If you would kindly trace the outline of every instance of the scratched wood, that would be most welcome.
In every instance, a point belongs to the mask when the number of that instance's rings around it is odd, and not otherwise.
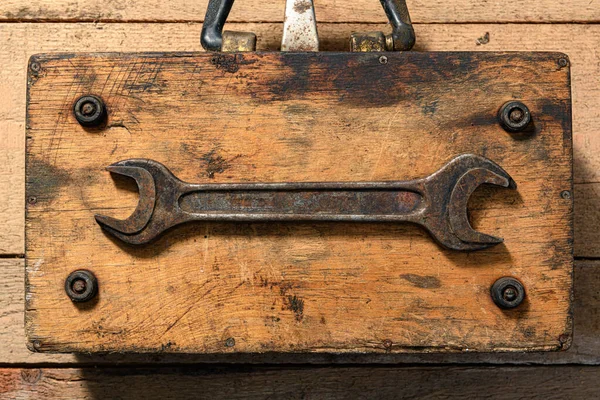
[[[271,54],[221,55],[182,53],[170,54],[37,56],[42,71],[30,73],[27,130],[27,259],[26,326],[31,348],[42,351],[99,351],[220,353],[235,352],[422,352],[555,350],[568,346],[571,336],[570,299],[572,280],[572,201],[560,195],[572,190],[569,68],[558,67],[559,53],[420,53],[388,54],[388,64],[380,64],[378,54]],[[519,191],[483,189],[470,201],[474,228],[505,238],[505,244],[479,253],[458,253],[441,249],[419,227],[393,224],[292,223],[234,224],[200,223],[177,228],[150,246],[129,247],[105,235],[92,218],[95,212],[124,218],[136,207],[136,194],[124,180],[115,181],[102,168],[116,161],[136,157],[152,158],[169,166],[178,177],[193,182],[361,181],[409,179],[429,175],[459,153],[479,153],[501,164],[517,181]],[[521,140],[504,132],[495,121],[498,108],[513,97],[526,101],[535,117],[535,134]],[[70,114],[73,101],[86,92],[103,96],[110,111],[105,130],[83,130]],[[98,300],[78,308],[63,294],[63,282],[68,273],[77,268],[90,268],[100,280]],[[527,302],[519,309],[504,313],[490,301],[489,287],[497,278],[507,275],[518,277],[527,287]]]
[[[56,21],[157,22],[200,22],[205,18],[208,0],[201,0],[191,2],[183,0],[172,0],[167,2],[158,0],[115,0],[111,1],[89,0],[4,0],[0,6],[0,21]],[[595,0],[571,0],[567,2],[559,2],[552,0],[530,0],[523,2],[499,0],[480,1],[476,0],[455,0],[450,2],[439,0],[406,0],[414,23],[479,23],[488,22],[497,23],[518,22],[522,23],[549,22],[584,22],[591,23],[600,21],[600,8]],[[351,1],[315,0],[317,21],[322,22],[349,23],[378,23],[387,22],[379,0],[355,0]],[[233,22],[283,22],[285,1],[269,1],[248,0],[235,2],[229,20]]]
[[[353,364],[378,363],[397,364],[528,364],[575,364],[600,365],[600,315],[597,311],[600,306],[600,297],[597,290],[600,285],[600,261],[576,261],[574,270],[573,327],[573,339],[571,347],[567,350],[558,352],[514,353],[464,353],[428,354],[398,353],[340,354],[333,356],[322,353],[296,354],[292,357],[283,353],[253,354],[230,353],[226,354],[183,354],[173,353],[133,354],[62,354],[30,352],[26,346],[27,341],[23,327],[24,315],[24,259],[0,260],[0,281],[4,287],[0,294],[0,344],[0,359],[4,365],[25,365],[54,364],[59,363],[64,366],[92,365],[103,366],[119,364],[135,365],[140,364],[190,364],[206,362],[215,363],[236,363]]]
[[[0,98],[0,156],[2,161],[0,171],[0,226],[0,254],[24,254],[24,175],[25,95],[23,85],[26,79],[26,66],[28,57],[37,52],[68,51],[79,51],[83,48],[93,51],[170,51],[199,50],[200,24],[70,24],[66,23],[40,24],[32,23],[22,24],[0,23],[0,61],[4,66],[0,71],[0,81],[3,85],[5,95]],[[590,51],[600,39],[600,26],[591,24],[520,24],[515,25],[497,24],[459,25],[435,24],[415,26],[418,37],[416,51],[453,50],[472,51],[507,50],[547,50],[567,52],[572,63],[571,74],[572,78],[575,200],[575,256],[588,258],[600,256],[600,239],[596,227],[600,214],[597,206],[600,196],[600,159],[599,155],[600,121],[600,65],[595,51]],[[386,30],[385,25],[353,24],[320,24],[323,50],[347,50],[349,34],[354,31]],[[258,46],[261,50],[278,48],[281,36],[281,24],[231,24],[231,29],[257,32],[259,36]],[[482,41],[488,32],[488,42]]]

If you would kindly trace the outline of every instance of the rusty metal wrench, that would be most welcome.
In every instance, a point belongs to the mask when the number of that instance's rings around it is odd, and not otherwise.
[[[152,241],[169,228],[191,221],[335,221],[358,222],[408,222],[421,225],[443,246],[449,249],[467,251],[484,249],[502,242],[502,239],[475,231],[468,221],[467,206],[470,195],[480,184],[491,184],[515,189],[516,185],[512,178],[497,164],[483,157],[467,154],[456,157],[436,172],[426,178],[407,181],[308,183],[248,183],[192,184],[181,181],[159,162],[146,159],[131,159],[118,162],[108,167],[108,171],[133,178],[138,184],[140,195],[139,204],[132,215],[124,221],[97,214],[96,220],[107,232],[130,244],[142,244]]]

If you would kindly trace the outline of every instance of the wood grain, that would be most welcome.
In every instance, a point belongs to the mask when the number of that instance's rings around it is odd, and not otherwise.
[[[58,21],[153,22],[201,22],[205,16],[207,0],[188,2],[184,0],[174,0],[167,2],[156,0],[124,0],[104,2],[97,0],[55,0],[51,1],[37,0],[4,0],[0,8],[0,20],[13,21]],[[550,0],[531,0],[524,2],[493,0],[484,2],[475,0],[459,0],[450,2],[417,0],[406,0],[414,23],[456,23],[561,22],[600,22],[600,8],[594,1],[584,0],[574,0],[567,2],[558,2]],[[382,23],[387,22],[378,0],[335,1],[331,0],[317,0],[315,5],[317,20],[322,23],[332,22],[339,23]],[[232,10],[229,20],[233,22],[282,22],[284,14],[284,1],[272,2],[246,1],[237,1]]]
[[[168,50],[173,51],[199,50],[200,24],[0,24],[0,60],[4,66],[0,71],[0,81],[3,85],[4,95],[0,100],[0,157],[2,161],[0,169],[0,224],[5,228],[0,231],[0,254],[22,254],[24,250],[24,173],[25,80],[27,57],[37,52],[90,50],[95,51],[143,50],[150,51]],[[564,51],[569,54],[572,68],[575,194],[576,219],[575,230],[575,255],[581,257],[600,257],[600,235],[596,234],[600,185],[600,158],[598,154],[600,131],[600,65],[595,47],[600,38],[600,27],[596,25],[483,25],[417,25],[416,29],[420,39],[417,44],[417,51],[451,50],[483,51],[488,50],[539,50]],[[384,25],[350,25],[324,24],[320,29],[324,50],[344,50],[347,46],[347,39],[352,31],[385,29]],[[235,24],[232,28],[240,30],[253,30],[259,33],[259,49],[276,49],[280,40],[281,26],[277,24]],[[476,45],[478,38],[483,37],[486,32],[490,33],[490,41],[484,45]]]
[[[511,400],[516,399],[591,399],[600,396],[600,369],[578,366],[546,367],[437,367],[399,368],[390,366],[329,368],[325,367],[257,367],[192,366],[175,368],[109,368],[55,369],[51,368],[33,369],[0,369],[0,394],[1,398],[35,399],[114,398],[116,394],[123,399],[270,399],[274,398],[297,399],[346,399],[350,398],[371,399],[426,398],[431,399],[466,398],[472,399],[487,398]]]
[[[393,53],[383,66],[377,54],[320,53],[219,55],[182,53],[95,56],[51,55],[31,58],[42,70],[30,73],[27,131],[27,197],[37,199],[27,205],[27,327],[29,339],[44,351],[155,351],[203,353],[248,352],[478,351],[557,350],[569,342],[572,259],[571,202],[560,194],[571,189],[571,139],[569,70],[558,66],[558,53]],[[150,158],[166,164],[177,177],[189,182],[315,182],[404,180],[428,176],[457,155],[475,152],[496,161],[515,178],[519,191],[484,190],[472,201],[471,212],[476,228],[505,238],[504,245],[472,254],[442,250],[424,231],[408,225],[285,223],[200,223],[179,227],[149,246],[127,247],[105,235],[92,218],[95,213],[126,217],[137,200],[121,193],[103,167],[126,158]],[[91,269],[101,282],[100,300],[77,309],[64,294],[62,282],[77,267]],[[506,133],[496,122],[498,108],[510,99],[523,99],[535,117],[535,133],[520,139]],[[103,97],[110,112],[106,129],[85,131],[72,117],[72,103],[85,92]],[[527,304],[511,312],[502,312],[490,299],[489,286],[501,276],[515,276],[527,286]]]
[[[89,365],[134,365],[154,363],[159,364],[184,364],[204,362],[213,363],[301,363],[338,364],[357,363],[432,364],[472,364],[477,363],[500,364],[573,364],[600,365],[600,296],[598,292],[600,285],[600,261],[576,261],[574,276],[575,290],[573,304],[574,334],[572,346],[567,351],[546,353],[498,353],[436,354],[409,354],[391,353],[369,354],[342,354],[333,356],[325,354],[295,354],[292,358],[284,354],[225,354],[215,355],[158,353],[154,354],[57,354],[32,352],[27,349],[23,324],[24,318],[24,260],[0,260],[0,279],[3,289],[0,293],[0,353],[0,362],[5,365],[25,364],[36,365],[44,365],[60,363],[66,366]]]

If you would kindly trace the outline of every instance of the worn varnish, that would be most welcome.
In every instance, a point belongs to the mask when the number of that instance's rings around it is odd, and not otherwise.
[[[30,347],[39,351],[289,352],[360,352],[554,350],[567,347],[571,336],[570,302],[572,263],[572,200],[562,192],[572,190],[569,68],[558,66],[559,53],[387,53],[388,63],[381,63],[378,54],[287,54],[269,53],[226,55],[166,54],[37,56],[31,60],[41,68],[30,72],[27,131],[26,324]],[[442,250],[420,228],[406,225],[325,223],[191,224],[168,233],[151,246],[129,247],[105,235],[92,218],[97,213],[125,218],[137,205],[133,184],[112,177],[102,168],[124,158],[143,157],[166,163],[177,176],[192,182],[364,181],[409,179],[426,176],[460,153],[474,153],[490,158],[507,170],[519,185],[518,192],[481,188],[470,203],[474,228],[504,238],[506,244],[473,254]],[[516,98],[528,104],[535,122],[535,132],[528,138],[508,134],[497,124],[496,114],[502,103]],[[71,270],[92,269],[101,284],[98,299],[78,307],[65,296],[62,283]],[[74,101],[87,92],[103,97],[110,116],[105,129],[83,129],[70,112]],[[518,310],[501,311],[491,301],[488,288],[496,279],[507,274],[523,281],[529,297]]]

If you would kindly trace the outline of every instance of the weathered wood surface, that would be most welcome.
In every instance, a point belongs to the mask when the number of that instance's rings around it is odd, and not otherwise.
[[[453,399],[566,399],[592,399],[600,397],[600,369],[580,366],[526,367],[440,367],[399,368],[390,366],[329,368],[309,366],[259,367],[190,366],[175,368],[114,368],[96,369],[92,368],[72,369],[0,369],[0,397],[8,399],[101,399],[108,398],[131,399],[338,399],[396,399],[400,398]]]
[[[11,21],[56,21],[157,22],[199,22],[203,20],[206,12],[207,0],[191,2],[183,0],[162,1],[158,0],[121,0],[117,1],[83,0],[3,0],[0,10],[0,20]],[[551,0],[530,0],[522,2],[497,0],[484,1],[466,0],[447,2],[440,0],[429,1],[423,0],[406,0],[414,23],[459,23],[556,22],[600,22],[600,7],[592,0],[573,0],[566,2],[559,2]],[[380,23],[387,21],[378,0],[357,0],[349,1],[317,0],[315,5],[318,22],[355,23]],[[233,22],[282,22],[284,14],[284,1],[269,1],[248,0],[235,2],[229,20]]]
[[[5,228],[0,231],[0,254],[22,254],[24,250],[24,151],[25,81],[27,59],[33,53],[55,51],[117,51],[125,49],[154,51],[165,50],[174,51],[199,50],[200,24],[0,24],[0,80],[3,84],[3,95],[0,99],[0,176],[0,224]],[[600,39],[600,27],[595,25],[416,25],[418,35],[417,50],[425,51],[442,50],[547,50],[568,52],[572,65],[575,195],[575,255],[581,257],[595,257],[600,255],[600,237],[596,230],[600,216],[597,205],[600,199],[600,159],[597,155],[600,147],[600,65],[595,49]],[[353,31],[385,29],[384,25],[354,25],[322,24],[321,28],[324,50],[342,50],[346,48],[348,35]],[[259,35],[259,49],[276,49],[280,40],[281,24],[233,24],[232,29],[256,31]],[[489,43],[478,45],[478,39],[483,37],[489,32]]]
[[[344,354],[332,356],[325,354],[298,354],[291,358],[287,355],[265,354],[252,355],[244,354],[202,355],[190,355],[163,353],[151,354],[113,354],[85,355],[38,353],[30,352],[26,347],[27,342],[24,331],[24,260],[1,260],[0,265],[0,281],[3,289],[0,293],[0,344],[0,364],[51,364],[78,365],[141,364],[151,363],[182,364],[202,362],[263,363],[285,362],[290,363],[395,363],[410,364],[423,363],[430,364],[452,363],[467,364],[480,363],[503,364],[579,364],[596,365],[600,364],[600,294],[600,261],[577,261],[574,273],[574,284],[575,288],[573,305],[574,333],[572,346],[567,351],[544,353],[500,353],[492,354],[478,353],[456,354],[374,354],[356,355]]]
[[[27,204],[27,328],[29,339],[41,351],[103,351],[211,353],[248,352],[417,352],[559,350],[571,340],[570,302],[572,265],[572,202],[560,194],[571,189],[571,136],[569,69],[559,67],[560,53],[429,53],[389,53],[383,66],[377,54],[349,53],[212,55],[202,53],[115,55],[40,55],[31,59],[40,68],[29,75],[27,134],[27,198],[37,199]],[[261,182],[341,182],[406,180],[428,176],[459,154],[478,153],[498,162],[518,182],[518,191],[484,190],[470,202],[474,227],[505,239],[505,244],[472,254],[441,249],[421,228],[403,224],[301,223],[197,223],[177,228],[149,246],[129,247],[107,236],[93,220],[94,213],[126,218],[135,206],[137,195],[115,185],[104,167],[124,158],[148,158],[164,163],[180,180],[202,183]],[[498,108],[510,99],[523,99],[535,117],[535,132],[522,139],[506,133],[497,122]],[[71,271],[81,268],[93,270],[100,282],[99,300],[78,308],[65,296],[62,282]],[[91,93],[104,98],[110,115],[105,129],[87,130],[76,124],[71,109],[78,96]],[[503,312],[490,300],[489,287],[501,276],[515,276],[526,285],[527,301],[521,308]]]

